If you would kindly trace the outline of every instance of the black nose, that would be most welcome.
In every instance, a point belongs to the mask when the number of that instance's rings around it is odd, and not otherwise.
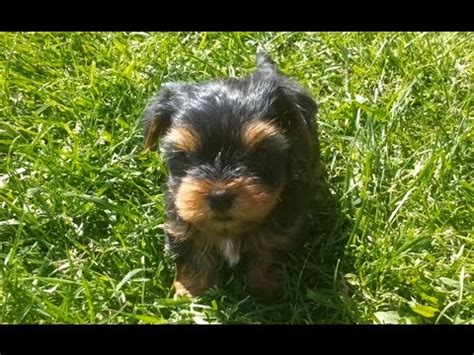
[[[233,202],[235,198],[235,194],[234,193],[227,190],[215,190],[209,194],[208,198],[211,209],[222,212],[227,210],[231,207]]]

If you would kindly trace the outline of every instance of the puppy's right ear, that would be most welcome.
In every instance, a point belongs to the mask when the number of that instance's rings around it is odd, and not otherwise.
[[[144,128],[144,144],[145,152],[147,152],[155,146],[158,138],[164,134],[171,124],[171,117],[175,110],[173,97],[177,88],[180,85],[172,83],[173,84],[165,84],[161,89],[157,96],[152,99],[148,104],[142,117],[142,120]]]

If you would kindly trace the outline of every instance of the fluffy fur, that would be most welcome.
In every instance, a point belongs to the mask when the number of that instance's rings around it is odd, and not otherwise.
[[[252,293],[267,296],[277,295],[282,289],[282,281],[277,262],[305,237],[308,223],[308,208],[314,172],[319,161],[319,148],[315,118],[318,106],[308,93],[296,82],[280,73],[269,56],[259,50],[257,54],[257,68],[251,75],[240,78],[219,79],[201,83],[170,83],[163,86],[157,96],[150,101],[143,118],[146,150],[151,150],[162,136],[161,150],[169,168],[169,179],[167,193],[165,230],[170,250],[176,255],[177,279],[174,286],[178,295],[194,296],[215,285],[218,279],[217,270],[220,262],[226,261],[231,265],[242,262],[246,271],[247,286]]]

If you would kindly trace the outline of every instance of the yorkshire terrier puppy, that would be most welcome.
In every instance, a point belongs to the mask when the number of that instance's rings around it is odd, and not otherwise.
[[[174,286],[177,295],[195,296],[218,283],[218,268],[221,261],[227,261],[231,266],[241,262],[245,270],[248,290],[255,295],[274,296],[282,292],[282,278],[279,259],[301,242],[307,234],[309,203],[312,193],[312,183],[319,164],[319,147],[316,122],[317,104],[301,86],[281,73],[267,54],[259,50],[257,54],[257,69],[247,77],[220,79],[195,84],[185,83],[170,83],[163,85],[157,96],[148,104],[143,117],[146,150],[152,149],[161,137],[160,147],[169,170],[165,230],[168,246],[176,257],[177,277]]]

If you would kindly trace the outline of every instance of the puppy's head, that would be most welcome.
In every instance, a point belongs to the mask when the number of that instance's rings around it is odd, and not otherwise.
[[[314,126],[313,120],[317,107],[309,95],[292,80],[280,74],[272,61],[266,54],[259,52],[257,56],[258,68],[252,75],[238,79],[218,80],[195,84],[174,83],[164,85],[157,97],[150,102],[144,114],[145,136],[145,149],[152,149],[158,139],[162,136],[161,149],[169,168],[170,176],[169,188],[176,211],[180,218],[208,234],[223,235],[236,234],[263,222],[276,206],[288,180],[292,146],[311,140]]]

